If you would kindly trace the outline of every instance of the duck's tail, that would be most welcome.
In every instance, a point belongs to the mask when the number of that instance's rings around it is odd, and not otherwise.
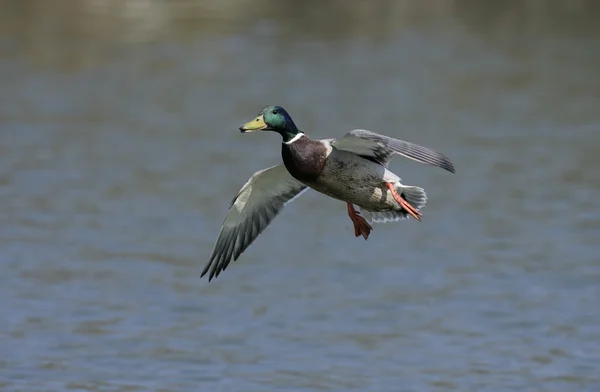
[[[394,222],[410,218],[409,213],[404,209],[396,211],[378,211],[378,212],[366,210],[361,207],[361,215],[370,223],[379,223]],[[399,195],[403,198],[416,209],[420,210],[425,207],[427,199],[424,189],[416,186],[411,186],[397,185],[396,189]]]
[[[397,186],[397,190],[401,197],[402,197],[415,208],[418,210],[422,209],[426,205],[427,197],[424,189],[416,186],[402,186]]]

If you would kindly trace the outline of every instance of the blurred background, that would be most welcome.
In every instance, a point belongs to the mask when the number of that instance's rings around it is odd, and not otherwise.
[[[496,2],[465,0],[375,1],[4,0],[0,2],[0,300],[0,388],[4,391],[330,391],[600,391],[600,261],[598,241],[600,234],[600,4],[596,1],[515,0]],[[236,129],[269,103],[286,107],[300,128],[314,138],[337,137],[354,128],[364,128],[434,148],[451,157],[457,169],[456,175],[399,158],[390,165],[406,184],[423,186],[430,196],[423,223],[378,224],[368,241],[356,238],[344,204],[310,191],[289,206],[235,264],[212,282],[199,278],[232,197],[254,171],[280,162],[280,136],[270,133],[243,135]]]

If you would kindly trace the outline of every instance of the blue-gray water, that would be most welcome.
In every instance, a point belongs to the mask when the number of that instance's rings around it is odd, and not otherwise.
[[[3,1],[0,23],[0,348],[0,389],[4,391],[522,391],[600,391],[600,45],[600,8],[594,1],[510,1],[497,5],[467,1],[381,2],[203,1]],[[290,205],[240,258],[213,282],[199,278],[232,197],[253,172],[280,161],[280,136],[269,133],[242,135],[236,129],[267,104],[281,104],[289,110],[298,125],[313,137],[337,137],[358,126],[428,146],[453,158],[457,175],[398,158],[390,166],[406,183],[423,186],[430,196],[423,222],[377,225],[368,241],[356,238],[344,204],[310,191]]]

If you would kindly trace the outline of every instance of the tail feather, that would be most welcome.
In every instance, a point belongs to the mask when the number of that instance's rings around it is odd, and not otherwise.
[[[377,212],[366,210],[362,208],[360,210],[361,215],[370,223],[383,223],[394,222],[402,220],[407,219],[409,215],[404,211],[387,211]]]
[[[416,186],[402,186],[398,187],[398,191],[403,198],[410,204],[417,209],[421,209],[425,206],[427,199],[426,193],[425,193],[424,189]]]
[[[403,210],[397,211],[371,211],[361,208],[361,215],[370,223],[379,223],[394,222],[410,218],[410,216],[407,211]],[[424,208],[427,200],[427,197],[424,189],[416,186],[398,186],[397,189],[398,193],[408,202],[418,210]]]

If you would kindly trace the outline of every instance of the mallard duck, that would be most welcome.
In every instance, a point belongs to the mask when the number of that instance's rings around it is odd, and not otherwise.
[[[395,153],[422,163],[433,165],[454,173],[455,169],[450,160],[442,154],[431,149],[361,129],[353,130],[338,139],[312,140],[298,129],[288,112],[280,106],[265,106],[254,119],[239,128],[242,133],[260,131],[273,131],[281,134],[283,163],[257,172],[248,180],[233,199],[213,249],[212,254],[202,273],[202,277],[209,272],[209,281],[227,268],[231,260],[235,261],[280,212],[284,206],[309,188],[346,203],[348,215],[353,223],[356,237],[363,236],[365,240],[369,237],[372,227],[370,223],[402,220],[411,217],[420,222],[427,196],[421,187],[403,185],[400,178],[386,167]]]

